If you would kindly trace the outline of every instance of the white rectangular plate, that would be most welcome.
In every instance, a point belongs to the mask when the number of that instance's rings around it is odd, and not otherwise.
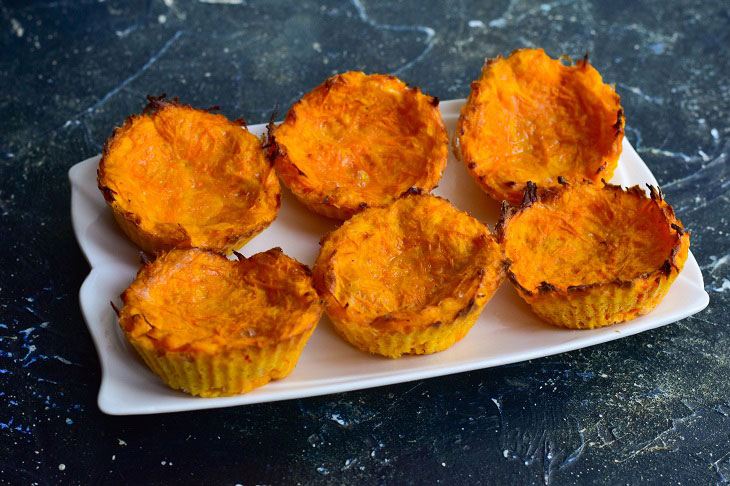
[[[109,302],[119,303],[119,295],[133,280],[139,267],[139,252],[119,230],[96,184],[97,156],[75,165],[69,172],[72,189],[71,208],[74,230],[79,243],[92,268],[80,290],[81,309],[100,357],[102,378],[97,405],[103,412],[116,415],[144,414],[215,408],[320,395],[378,386],[496,366],[547,356],[614,340],[671,323],[701,311],[710,303],[699,267],[691,252],[682,272],[663,301],[653,312],[629,322],[602,329],[579,331],[556,328],[537,319],[508,283],[504,284],[488,304],[469,334],[447,351],[427,356],[405,356],[395,360],[367,354],[352,347],[336,336],[327,317],[323,318],[304,350],[296,368],[290,376],[243,395],[219,398],[197,398],[168,388],[130,351]],[[311,266],[318,255],[320,237],[337,226],[334,222],[310,213],[284,188],[281,209],[275,222],[240,251],[246,256],[278,246],[287,254]],[[447,167],[435,193],[450,200],[454,205],[493,227],[497,220],[499,205],[482,193],[460,162],[450,153]],[[625,138],[623,152],[612,182],[626,186],[658,182]],[[451,100],[439,105],[450,136],[454,132],[463,100]],[[264,124],[248,127],[253,134],[260,135],[266,130]]]

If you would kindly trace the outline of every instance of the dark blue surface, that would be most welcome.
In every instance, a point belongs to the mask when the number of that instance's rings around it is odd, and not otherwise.
[[[657,483],[710,484],[730,482],[730,238],[730,82],[730,6],[726,1],[498,2],[347,2],[315,3],[294,1],[166,2],[2,2],[0,42],[0,325],[0,481],[15,484],[206,483],[210,484],[377,483]],[[276,101],[284,108],[333,73],[352,69],[392,73],[442,99],[465,97],[485,58],[532,46],[580,59],[586,51],[607,82],[616,84],[627,116],[627,135],[656,176],[692,236],[692,249],[702,268],[711,303],[706,311],[673,325],[608,344],[527,363],[339,395],[220,410],[145,417],[109,417],[98,412],[95,402],[100,378],[98,360],[77,306],[77,291],[89,269],[74,240],[69,219],[68,167],[99,152],[104,140],[126,116],[142,109],[145,94],[167,92],[197,106],[220,105],[229,117],[244,116],[250,124],[266,122]]]

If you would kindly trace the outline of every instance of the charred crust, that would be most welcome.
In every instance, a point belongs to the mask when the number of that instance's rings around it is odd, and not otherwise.
[[[358,206],[360,209],[364,209],[368,208],[368,204],[365,202],[361,202]]]
[[[669,276],[673,267],[672,262],[670,262],[670,259],[666,259],[662,266],[661,266],[659,270],[667,276]]]
[[[149,265],[151,263],[152,259],[150,259],[149,255],[144,251],[140,251],[139,255],[141,264],[145,265]]]
[[[542,281],[540,285],[536,288],[540,294],[543,294],[556,291],[556,287],[552,284],[546,281]]]
[[[519,281],[514,273],[511,269],[507,268],[506,273],[507,277],[510,281],[519,291],[528,296],[532,296],[533,292],[525,288]]]
[[[468,164],[468,168],[472,170],[476,168],[476,164],[475,162],[471,162]]]
[[[508,215],[510,207],[508,203],[507,202],[503,200],[501,204],[501,219],[504,220]]]
[[[513,263],[514,262],[507,258],[506,258],[501,262],[502,270],[503,272],[507,272]]]
[[[279,103],[277,101],[270,116],[269,121],[266,126],[267,140],[265,144],[264,143],[264,148],[268,148],[271,147],[271,157],[273,161],[279,153],[278,146],[275,141],[274,132],[276,127],[275,122],[276,117],[278,114],[279,107]]]
[[[570,185],[566,179],[562,176],[558,176],[557,179],[558,183],[563,186],[568,186]]]
[[[221,107],[217,105],[213,106],[203,110],[204,111],[209,113],[215,111],[220,111],[221,109]],[[243,120],[241,117],[240,119],[234,120],[234,123],[238,122],[238,120]]]
[[[146,98],[148,100],[148,104],[143,108],[143,114],[149,114],[155,111],[166,102],[164,100],[168,94],[163,93],[156,97],[152,95],[147,95]]]
[[[246,259],[245,258],[242,254],[235,250],[233,250],[232,253],[237,259],[238,261],[242,261]]]
[[[582,67],[584,68],[588,65],[589,55],[587,51],[584,55],[582,62]]]
[[[668,259],[670,263],[670,265],[674,268],[679,272],[679,269],[676,263],[676,258],[678,254],[680,249],[680,245],[678,244],[673,247],[673,248],[670,254],[670,258]]]
[[[591,287],[593,286],[591,285],[572,285],[567,287],[567,291],[572,292],[586,290]]]
[[[299,264],[303,272],[309,277],[313,276],[312,275],[312,271],[308,265],[301,263]]]
[[[476,302],[475,297],[472,297],[468,302],[466,306],[459,310],[456,316],[457,319],[462,318],[469,314],[475,306]]]
[[[291,166],[295,169],[296,169],[299,175],[305,177],[306,177],[306,175],[299,167],[292,163],[291,162]]]
[[[605,163],[598,167],[597,171],[596,169],[596,174],[600,174],[606,167],[606,163]]]
[[[504,241],[505,235],[506,224],[509,218],[514,214],[509,205],[506,201],[502,201],[501,206],[501,210],[500,217],[497,223],[495,228],[497,236],[497,240],[501,245]],[[507,264],[505,270],[510,266],[512,262],[510,260],[506,260]]]
[[[674,223],[671,223],[671,227],[675,230],[678,235],[681,236],[685,233],[685,230],[681,227],[678,225]]]
[[[147,95],[148,104],[143,108],[143,115],[150,115],[168,106],[185,106],[190,107],[190,105],[181,104],[178,97],[174,97],[172,100],[166,99],[167,95],[168,94],[164,93],[158,96]]]
[[[619,108],[618,112],[617,113],[617,120],[613,126],[614,130],[620,131],[623,125],[624,113],[622,108]]]
[[[423,189],[415,186],[412,186],[401,194],[401,197],[406,196],[417,195],[421,195],[424,193]]]
[[[121,312],[114,303],[113,301],[110,301],[110,304],[112,308],[117,316],[118,317],[120,316]]]
[[[101,186],[100,189],[102,193],[105,200],[109,203],[114,203],[115,199],[116,192],[106,186]]]
[[[498,54],[496,57],[487,59],[486,58],[484,67],[488,68],[493,64],[497,63],[503,59],[501,54]],[[513,51],[513,53],[515,52],[517,51]],[[473,82],[476,83],[476,82],[477,81]]]
[[[244,119],[243,117],[236,118],[238,119],[233,120],[233,123],[237,124],[247,129],[248,129],[247,124]],[[219,107],[218,109],[220,109]]]
[[[434,96],[434,97],[431,98],[430,103],[432,106],[437,107],[439,106],[440,100],[439,98]]]
[[[525,191],[523,195],[523,199],[521,204],[521,208],[524,209],[528,208],[532,206],[534,202],[539,201],[539,196],[537,190],[537,185],[531,181],[528,181],[526,185]]]
[[[326,195],[323,201],[323,204],[329,204],[330,199],[328,194],[327,197]]]
[[[650,193],[651,199],[657,202],[662,202],[664,198],[663,199],[663,194],[660,188],[659,188],[647,183],[646,185],[648,188]],[[634,186],[637,187],[639,186]]]
[[[506,181],[504,184],[509,187],[513,187],[517,185],[517,182],[515,181]]]

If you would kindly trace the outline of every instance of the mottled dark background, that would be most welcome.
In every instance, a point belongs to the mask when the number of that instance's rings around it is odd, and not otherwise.
[[[367,0],[346,2],[169,0],[161,1],[0,1],[0,243],[0,481],[17,484],[219,483],[223,484],[362,483],[660,483],[709,484],[730,482],[730,279],[730,198],[730,6],[727,1],[596,1],[591,2],[473,1],[399,3]],[[251,124],[266,121],[276,101],[284,108],[332,73],[352,69],[394,73],[442,99],[465,97],[485,58],[526,46],[542,46],[552,55],[589,56],[608,82],[615,82],[627,114],[627,135],[656,176],[692,236],[692,249],[702,267],[711,303],[706,311],[676,324],[600,346],[516,365],[338,395],[211,411],[140,417],[112,417],[101,414],[95,404],[100,377],[98,359],[77,305],[77,291],[89,269],[70,230],[67,170],[75,163],[98,153],[107,135],[129,114],[141,110],[146,93],[172,92],[193,105],[220,105],[230,117],[244,116]]]

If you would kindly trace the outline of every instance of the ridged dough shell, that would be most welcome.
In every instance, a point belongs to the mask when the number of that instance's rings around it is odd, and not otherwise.
[[[650,198],[638,185],[625,190],[614,185],[596,185],[586,182],[540,192],[534,184],[529,184],[521,207],[505,208],[497,230],[509,263],[508,278],[521,296],[543,320],[558,326],[580,329],[592,329],[626,321],[649,312],[659,304],[682,269],[688,254],[689,236],[659,191],[650,185]]]
[[[497,201],[507,200],[511,205],[519,204],[527,181],[535,182],[541,187],[557,186],[559,175],[569,181],[590,180],[597,183],[602,179],[610,180],[621,153],[625,122],[619,96],[611,85],[604,84],[599,72],[585,59],[569,66],[556,59],[552,59],[541,49],[524,49],[513,52],[506,60],[500,56],[485,63],[480,78],[472,83],[470,95],[461,113],[455,145],[455,153],[460,157],[472,176],[484,191]]]
[[[438,99],[422,93],[418,87],[410,87],[394,76],[378,74],[368,75],[361,72],[347,72],[328,79],[292,106],[283,123],[270,131],[271,155],[278,173],[284,183],[303,204],[313,211],[331,218],[346,219],[366,207],[379,207],[389,204],[412,186],[428,191],[435,187],[446,165],[448,153],[448,136],[438,108]]]
[[[321,302],[312,285],[311,273],[308,268],[289,257],[278,248],[234,261],[214,252],[196,249],[177,249],[162,255],[142,268],[134,281],[122,295],[123,306],[118,321],[128,340],[149,367],[170,387],[203,397],[221,396],[245,393],[272,380],[283,378],[292,371],[304,346],[315,328],[322,314]]]
[[[386,207],[368,209],[354,216],[323,239],[321,250],[313,270],[314,284],[324,301],[326,310],[339,334],[352,344],[362,350],[394,358],[406,353],[415,354],[433,353],[446,349],[465,336],[504,278],[502,253],[500,247],[486,226],[452,206],[448,201],[426,194],[407,194]]]
[[[106,143],[98,170],[98,185],[122,230],[142,249],[153,253],[176,248],[200,247],[228,253],[239,248],[264,229],[274,220],[280,205],[280,186],[275,173],[268,161],[260,140],[240,125],[220,115],[161,98],[150,98],[151,102],[143,114],[129,117]]]

